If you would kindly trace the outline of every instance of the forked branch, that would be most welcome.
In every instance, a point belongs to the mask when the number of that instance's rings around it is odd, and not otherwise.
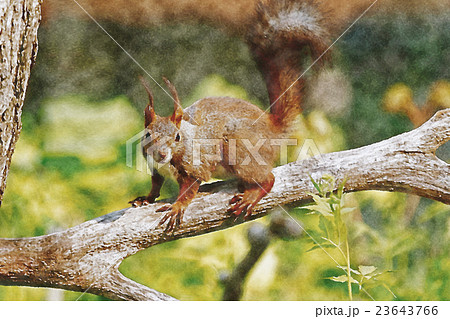
[[[58,233],[32,238],[0,239],[0,284],[51,287],[77,291],[86,291],[113,299],[128,300],[173,300],[173,298],[132,281],[119,273],[118,268],[123,259],[151,246],[184,237],[189,237],[230,227],[236,224],[227,213],[228,202],[235,191],[235,185],[229,181],[205,186],[187,209],[182,225],[172,234],[165,233],[163,227],[157,227],[162,214],[154,212],[163,204],[159,203],[139,208],[128,208],[108,214]],[[279,205],[300,204],[310,201],[309,193],[315,192],[309,176],[317,179],[326,174],[334,175],[339,180],[347,179],[345,191],[380,190],[412,193],[450,204],[450,165],[436,157],[435,150],[450,139],[450,108],[439,112],[430,120],[417,129],[362,148],[327,154],[299,162],[291,163],[274,169],[276,181],[272,190],[257,206],[251,219],[260,218]]]

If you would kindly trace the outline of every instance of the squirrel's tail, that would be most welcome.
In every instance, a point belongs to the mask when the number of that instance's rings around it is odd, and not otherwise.
[[[271,106],[270,115],[275,128],[284,132],[290,126],[301,111],[301,102],[303,79],[302,57],[309,55],[315,60],[327,50],[329,34],[325,20],[324,13],[320,6],[319,0],[263,0],[258,3],[256,10],[256,15],[249,24],[246,39],[252,53],[264,77],[267,87]]]

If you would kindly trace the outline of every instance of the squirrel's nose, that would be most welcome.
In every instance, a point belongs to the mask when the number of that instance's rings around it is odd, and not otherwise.
[[[158,153],[161,160],[164,160],[167,155],[165,152],[159,151]]]

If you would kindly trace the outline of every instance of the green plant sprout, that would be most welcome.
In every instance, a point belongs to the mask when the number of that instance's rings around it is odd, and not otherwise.
[[[360,290],[362,290],[370,296],[362,286],[366,284],[376,282],[380,283],[396,298],[395,294],[385,284],[376,279],[386,272],[376,272],[377,267],[369,265],[359,265],[357,270],[351,268],[350,250],[348,239],[348,231],[346,223],[343,221],[342,216],[355,210],[355,207],[345,207],[344,187],[346,183],[346,178],[341,182],[335,191],[336,180],[335,177],[325,174],[317,182],[310,176],[312,183],[319,194],[309,194],[313,197],[314,204],[303,207],[313,214],[319,214],[319,230],[320,240],[316,240],[313,247],[309,251],[319,248],[332,248],[337,249],[345,261],[345,265],[338,264],[338,268],[344,271],[344,275],[325,278],[336,282],[347,283],[349,300],[353,300],[352,283],[358,284]]]

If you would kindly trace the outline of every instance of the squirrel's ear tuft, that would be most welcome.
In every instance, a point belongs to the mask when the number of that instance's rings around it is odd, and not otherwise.
[[[183,115],[183,110],[181,106],[177,92],[174,85],[166,78],[164,76],[163,79],[170,91],[174,101],[174,111],[170,119],[177,127],[178,128],[180,128],[181,122]]]
[[[150,89],[148,84],[142,76],[139,76],[139,79],[144,87],[148,95],[149,101],[149,102],[147,106],[144,111],[145,117],[145,127],[146,127],[156,119],[156,116],[153,103],[154,103],[153,95]]]
[[[181,125],[181,123],[183,116],[183,111],[180,105],[178,105],[174,107],[174,111],[170,119],[176,126],[179,129]]]
[[[148,125],[156,120],[156,114],[152,106],[150,104],[145,108],[144,112],[145,116],[145,127],[148,127]]]

